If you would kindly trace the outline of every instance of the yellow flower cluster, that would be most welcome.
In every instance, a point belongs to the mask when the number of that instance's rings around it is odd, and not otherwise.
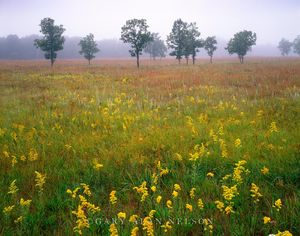
[[[117,203],[116,190],[112,190],[114,191],[111,191],[110,196],[110,202],[113,206],[114,205]]]
[[[250,191],[251,193],[251,197],[254,198],[254,202],[256,203],[259,202],[260,199],[258,199],[262,197],[262,195],[259,191],[259,187],[255,184],[253,183],[252,182]]]
[[[132,189],[137,191],[137,193],[141,194],[141,202],[144,202],[149,194],[148,192],[147,183],[146,181],[143,181],[141,185],[139,187],[135,187]]]
[[[39,192],[41,193],[43,191],[44,185],[46,181],[46,175],[41,173],[37,171],[35,171],[36,176],[35,181],[36,182],[35,186],[39,188]]]

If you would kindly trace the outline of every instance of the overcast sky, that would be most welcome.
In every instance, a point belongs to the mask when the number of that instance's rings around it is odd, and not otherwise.
[[[220,38],[229,39],[236,32],[245,29],[255,31],[258,37],[257,44],[277,44],[282,37],[292,40],[298,35],[300,35],[300,0],[147,0],[69,0],[0,0],[0,36],[6,36],[9,34],[15,34],[22,36],[39,33],[39,24],[41,19],[45,17],[50,17],[54,19],[56,24],[62,24],[66,29],[65,34],[69,36],[84,36],[89,33],[93,33],[96,39],[120,38],[120,30],[126,20],[134,18],[146,18],[151,31],[160,33],[164,39],[171,30],[174,20],[181,18],[185,21],[190,22],[196,22],[203,37],[211,35],[215,35]]]

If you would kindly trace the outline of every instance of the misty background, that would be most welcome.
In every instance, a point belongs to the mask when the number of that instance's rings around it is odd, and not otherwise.
[[[90,33],[95,35],[100,51],[95,57],[100,58],[126,58],[130,56],[128,52],[129,46],[119,40],[122,27],[128,19],[137,18],[146,18],[151,32],[158,32],[164,41],[172,28],[173,22],[180,17],[187,22],[196,22],[203,39],[209,36],[217,36],[218,48],[215,53],[216,57],[229,56],[225,49],[228,41],[237,32],[243,30],[250,30],[257,33],[257,42],[248,56],[281,56],[277,46],[282,37],[293,41],[300,32],[299,26],[300,18],[300,0],[248,0],[243,1],[237,0],[166,0],[162,1],[156,0],[149,1],[127,0],[112,0],[108,1],[96,0],[0,0],[0,59],[44,59],[42,52],[34,47],[33,43],[34,39],[41,37],[39,24],[42,18],[49,17],[55,19],[55,24],[62,25],[66,30],[64,35],[66,39],[63,50],[58,53],[58,58],[71,59],[81,58],[78,44],[81,38]],[[206,56],[205,51],[201,48],[198,57]]]

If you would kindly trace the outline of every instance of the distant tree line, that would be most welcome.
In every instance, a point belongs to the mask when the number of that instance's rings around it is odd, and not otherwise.
[[[293,40],[295,41],[291,42],[283,38],[281,40],[278,45],[278,49],[280,50],[282,56],[284,56],[289,55],[293,48],[293,52],[299,55],[300,55],[300,36],[298,36]]]
[[[126,44],[121,44],[117,41],[108,40],[99,42],[96,42],[92,33],[82,38],[65,38],[63,34],[65,30],[62,25],[55,25],[53,19],[49,18],[43,18],[40,24],[42,36],[32,35],[21,39],[15,35],[10,35],[5,38],[0,38],[0,59],[30,59],[34,58],[38,59],[42,57],[42,51],[45,58],[50,60],[52,67],[58,55],[63,58],[77,58],[81,55],[90,62],[101,51],[102,56],[110,57],[113,55],[106,52],[107,48],[117,56],[124,56],[127,49],[132,57],[136,57],[137,68],[140,64],[139,60],[143,53],[149,54],[151,59],[162,58],[168,54],[175,57],[180,64],[184,58],[187,65],[191,58],[194,65],[197,54],[203,47],[210,59],[210,63],[212,63],[214,54],[217,49],[217,41],[215,36],[211,36],[204,39],[200,38],[201,33],[195,23],[188,23],[178,19],[174,22],[170,33],[167,37],[166,44],[160,37],[158,33],[153,33],[148,30],[149,27],[145,19],[134,19],[126,21],[126,23],[121,29],[121,35],[120,39]],[[235,34],[224,49],[230,54],[237,54],[240,63],[244,63],[244,57],[256,43],[257,35],[250,31],[245,30]],[[294,52],[300,55],[300,35],[293,42],[283,39],[279,42],[278,47],[282,55],[287,55],[291,52],[292,48]],[[62,48],[65,51],[61,52]]]

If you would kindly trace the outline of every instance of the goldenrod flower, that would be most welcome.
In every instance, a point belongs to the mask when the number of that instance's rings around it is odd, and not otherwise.
[[[241,140],[239,138],[235,140],[234,144],[236,148],[239,148],[241,145]]]
[[[214,177],[214,173],[210,172],[208,172],[206,176],[208,177],[212,177],[210,178]]]
[[[157,196],[156,201],[158,204],[161,202],[162,196],[158,195],[160,196]]]
[[[254,202],[256,203],[259,202],[259,198],[263,196],[262,195],[259,191],[259,187],[253,183],[252,182],[250,191],[251,193],[251,197],[254,198]]]
[[[156,192],[156,188],[157,190],[156,186],[151,186],[151,190],[154,192]]]
[[[181,189],[180,185],[178,184],[174,184],[174,188],[176,191],[180,191]]]
[[[269,224],[267,223],[271,222],[271,218],[266,216],[264,216],[263,219],[264,224]]]
[[[190,204],[186,204],[186,209],[190,211],[191,213],[193,210],[193,206]]]
[[[35,181],[36,182],[35,186],[39,188],[39,192],[42,192],[43,190],[43,189],[45,182],[46,177],[45,173],[44,175],[37,171],[35,171],[36,176]]]
[[[171,200],[167,200],[166,204],[169,209],[172,209],[172,201]]]
[[[7,215],[14,209],[15,205],[10,205],[12,206],[4,207],[3,212],[6,216]]]
[[[201,198],[199,198],[198,201],[197,206],[198,204],[198,207],[202,210],[204,208],[204,204]]]
[[[148,216],[144,218],[143,221],[143,230],[146,231],[147,236],[154,236],[154,228],[153,223],[151,219],[152,218]]]
[[[115,224],[113,224],[115,223],[111,224],[109,228],[110,236],[118,236],[118,231]]]
[[[261,169],[261,173],[265,175],[269,173],[269,169],[266,167],[264,167]]]
[[[218,201],[215,201],[216,207],[222,212],[224,207],[224,203],[220,201],[216,200]]]
[[[33,200],[25,200],[22,198],[21,197],[19,204],[20,202],[20,205],[25,207],[29,207],[32,201]]]
[[[136,233],[140,230],[139,229],[138,227],[134,227],[131,231],[131,232],[130,236],[137,236],[138,234]]]
[[[192,188],[190,191],[190,198],[193,199],[195,198],[195,194],[196,188]]]
[[[68,188],[66,192],[72,196],[72,198],[76,198],[77,194],[77,193],[80,189],[79,187],[75,188],[73,191],[69,189]]]
[[[16,185],[16,179],[12,181],[9,187],[9,190],[7,194],[9,194],[13,195],[18,192],[19,189],[18,188]]]
[[[126,213],[124,212],[119,212],[117,215],[119,219],[126,219]]]
[[[234,213],[233,208],[233,207],[234,206],[230,205],[225,207],[225,211],[226,215],[231,214],[229,213]]]
[[[111,190],[110,197],[110,202],[112,205],[116,204],[117,201],[116,192],[114,189],[112,192]]]
[[[287,230],[283,232],[279,231],[278,232],[275,236],[293,236],[292,233],[291,233]]]
[[[160,227],[165,229],[164,230],[165,233],[172,229],[172,225],[171,225],[170,221],[168,221],[163,225]]]
[[[270,133],[277,132],[278,132],[278,128],[277,127],[276,122],[271,122],[269,131]]]
[[[224,185],[222,187],[223,190],[223,194],[222,194],[225,200],[230,201],[237,195],[238,195],[237,186],[235,185],[231,187],[228,187]]]
[[[276,209],[278,212],[281,208],[282,207],[282,203],[281,199],[277,199],[274,204],[273,207],[276,208]]]
[[[135,215],[131,215],[129,219],[130,220],[128,221],[132,223],[137,222],[138,215],[134,214]]]
[[[156,210],[151,210],[149,213],[149,217],[152,218],[153,218],[153,217],[156,212]]]
[[[82,186],[84,191],[82,192],[88,196],[92,196],[90,195],[92,194],[90,190],[89,185],[88,185],[84,183],[79,184]]]
[[[14,219],[14,223],[17,223],[15,224],[20,223],[23,221],[23,216],[18,217],[15,221]]]
[[[144,202],[147,197],[149,194],[148,195],[148,190],[146,184],[147,186],[147,182],[146,181],[142,181],[144,182],[138,187],[136,187],[132,188],[142,195],[141,198],[141,202]]]
[[[172,193],[173,197],[176,198],[178,196],[178,192],[174,190]]]
[[[93,164],[93,168],[96,170],[100,170],[100,168],[103,168],[103,164],[101,164],[96,160],[94,160]]]

